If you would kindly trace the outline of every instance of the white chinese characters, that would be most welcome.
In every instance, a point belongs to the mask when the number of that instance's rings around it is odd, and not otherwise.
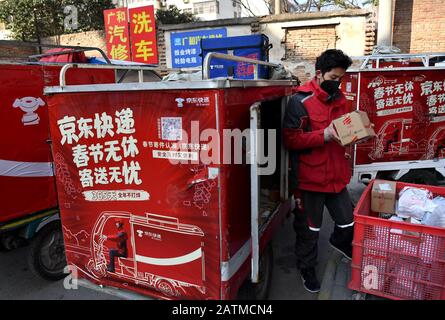
[[[79,170],[79,176],[80,182],[83,188],[91,188],[97,185],[120,184],[130,185],[133,184],[139,185],[143,183],[139,176],[141,169],[139,162],[134,159],[139,153],[138,142],[133,136],[136,132],[132,109],[128,108],[123,109],[115,112],[114,117],[104,112],[100,114],[96,113],[93,118],[83,118],[77,119],[73,116],[66,116],[58,121],[59,130],[61,134],[61,145],[65,144],[72,145],[72,156],[73,162]],[[88,144],[88,140],[93,138],[97,139],[92,143]],[[100,142],[96,141],[100,138]]]

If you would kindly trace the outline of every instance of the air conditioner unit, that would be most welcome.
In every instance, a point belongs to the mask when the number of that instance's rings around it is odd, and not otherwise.
[[[161,7],[166,7],[167,5],[167,0],[160,0],[160,3]]]
[[[188,0],[183,0],[184,4],[187,4],[191,2]]]

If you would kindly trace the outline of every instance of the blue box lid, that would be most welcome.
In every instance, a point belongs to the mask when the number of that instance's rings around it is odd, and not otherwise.
[[[201,48],[203,51],[216,50],[221,50],[235,48],[242,48],[259,47],[266,48],[269,44],[269,40],[267,36],[263,34],[253,34],[255,35],[238,36],[232,37],[205,39],[201,39]]]

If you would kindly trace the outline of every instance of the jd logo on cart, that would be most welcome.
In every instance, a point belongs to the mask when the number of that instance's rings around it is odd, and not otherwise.
[[[177,104],[178,108],[180,108],[184,107],[184,103],[185,99],[181,98],[178,98],[174,100],[178,103]]]
[[[141,230],[137,230],[138,237],[141,238],[143,237],[143,231]]]
[[[40,107],[45,105],[45,102],[41,98],[29,97],[24,97],[20,99],[16,99],[13,105],[14,108],[20,108],[25,114],[22,118],[22,122],[25,126],[30,125],[35,125],[39,124],[40,119],[38,115],[35,111]]]
[[[210,101],[211,101],[209,96],[202,96],[196,97],[180,97],[175,99],[178,108],[191,107],[206,107],[210,106]]]
[[[380,77],[378,77],[374,79],[368,84],[368,88],[375,88],[380,86],[384,83],[384,79],[383,78],[379,76]]]

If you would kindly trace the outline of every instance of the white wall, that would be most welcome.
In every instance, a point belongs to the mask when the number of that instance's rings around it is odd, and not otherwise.
[[[238,18],[238,14],[241,14],[241,11],[238,5],[238,3],[234,8],[232,0],[219,0],[220,14],[218,18],[221,19],[227,19],[234,18],[234,13],[236,12]]]
[[[182,10],[187,9],[192,9],[193,13],[194,3],[211,2],[213,0],[189,0],[188,3],[184,3],[184,0],[119,0],[119,6],[137,7],[141,6],[154,5],[155,9],[167,8],[172,5],[175,5],[178,9]],[[234,7],[232,0],[219,0],[219,14],[217,13],[196,14],[196,17],[203,21],[234,18],[234,13],[237,12],[237,17],[244,16],[249,16],[242,13],[242,6],[238,4]],[[241,0],[244,1],[249,1],[253,3],[256,1],[263,1],[261,0]],[[165,1],[166,6],[161,6],[161,1]],[[254,4],[252,7],[255,8]]]
[[[6,40],[10,39],[11,33],[11,31],[6,29],[4,23],[0,23],[0,40]]]
[[[336,36],[337,34],[336,48],[340,49],[350,56],[361,56],[365,54],[365,43],[366,37],[365,33],[366,23],[366,18],[363,16],[355,16],[351,17],[339,17],[301,21],[280,22],[261,24],[261,32],[267,35],[273,46],[269,53],[270,62],[283,64],[291,70],[299,66],[304,66],[307,72],[314,74],[313,64],[306,62],[282,61],[285,56],[285,44],[283,43],[285,39],[286,28],[293,27],[298,27],[326,25],[336,24]]]

